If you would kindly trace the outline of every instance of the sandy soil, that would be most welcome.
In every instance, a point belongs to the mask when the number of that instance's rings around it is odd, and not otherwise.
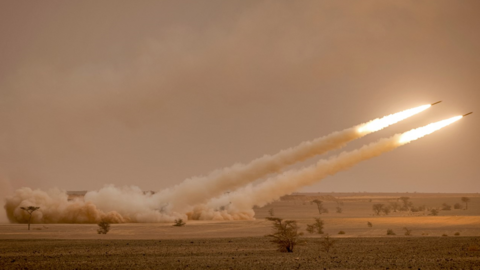
[[[311,239],[296,248],[293,253],[283,253],[276,251],[274,246],[264,237],[230,238],[179,240],[0,240],[0,265],[2,269],[480,269],[480,237],[432,237],[352,238],[338,239],[334,249],[327,253],[319,249],[318,239]]]

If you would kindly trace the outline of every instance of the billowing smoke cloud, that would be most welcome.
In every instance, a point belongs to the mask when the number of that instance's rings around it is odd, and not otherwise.
[[[349,142],[389,126],[421,112],[432,106],[427,104],[383,117],[368,122],[339,132],[335,132],[323,137],[310,141],[304,142],[295,147],[283,150],[274,155],[266,155],[260,158],[254,160],[247,164],[237,164],[220,170],[216,170],[204,177],[195,177],[187,179],[180,184],[168,189],[163,190],[154,196],[160,198],[160,204],[168,204],[170,210],[181,212],[185,211],[190,206],[206,202],[210,198],[218,196],[228,191],[233,190],[252,182],[269,174],[275,173],[290,165],[300,162],[317,155],[325,153],[329,151],[343,147]]]
[[[66,192],[56,189],[52,189],[47,192],[39,190],[34,190],[26,187],[16,190],[13,196],[7,198],[5,206],[7,213],[8,219],[13,222],[26,222],[29,216],[21,207],[35,206],[40,208],[32,214],[32,223],[95,223],[102,219],[114,223],[125,222],[129,221],[114,211],[106,212],[99,210],[93,203],[80,200],[73,200],[69,201]]]
[[[160,209],[149,207],[148,202],[151,198],[151,194],[146,194],[137,187],[130,187],[118,188],[111,186],[106,186],[98,191],[90,192],[86,194],[84,199],[80,198],[69,200],[68,196],[66,192],[58,189],[53,189],[46,192],[39,190],[33,190],[29,188],[22,188],[15,191],[15,193],[6,200],[5,208],[10,222],[26,222],[28,219],[28,214],[20,207],[36,206],[41,208],[33,213],[32,218],[32,223],[95,223],[103,219],[112,223],[139,222],[161,222],[172,221],[176,218],[186,218],[185,214],[175,216],[166,214]]]
[[[294,170],[288,171],[276,177],[271,178],[256,186],[249,185],[232,193],[213,199],[205,206],[197,206],[193,212],[189,213],[189,217],[193,219],[220,219],[221,216],[225,219],[238,219],[253,218],[254,213],[251,209],[255,205],[260,207],[280,198],[282,196],[293,192],[301,187],[312,184],[330,175],[333,175],[341,171],[346,170],[363,161],[377,156],[429,134],[462,118],[462,116],[459,116],[430,124],[426,126],[406,132],[402,134],[398,134],[386,139],[382,139],[377,142],[364,146],[362,148],[349,152],[344,152],[335,157],[319,161],[316,165],[311,166],[298,170]]]

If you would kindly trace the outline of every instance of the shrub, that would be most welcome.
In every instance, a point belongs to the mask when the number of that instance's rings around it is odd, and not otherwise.
[[[387,215],[391,212],[391,208],[389,206],[385,206],[380,210],[386,215]]]
[[[99,228],[97,229],[97,233],[100,234],[107,234],[109,232],[110,228],[110,223],[109,223],[105,220],[102,219],[98,224],[97,224]]]
[[[336,213],[342,213],[342,211],[343,211],[341,207],[336,207]]]
[[[342,234],[342,235],[346,233],[343,231],[339,231],[338,234]]]
[[[404,227],[406,237],[407,236],[411,236],[412,230],[413,229],[409,229],[406,227]]]
[[[380,204],[381,203],[377,204],[373,204],[372,207],[373,210],[376,215],[380,215],[380,214],[382,211],[384,204]]]
[[[453,207],[455,208],[453,209],[461,209],[462,207],[460,203],[455,203]]]
[[[323,233],[324,222],[319,218],[315,218],[315,222],[312,224],[307,224],[307,228],[306,230],[310,233],[324,234]]]
[[[294,248],[297,244],[300,238],[303,233],[302,232],[298,232],[299,228],[296,221],[290,220],[284,220],[280,218],[272,217],[267,217],[266,219],[273,222],[273,233],[265,236],[272,238],[271,242],[277,245],[278,251],[285,252],[293,252]]]
[[[400,204],[397,203],[399,202],[392,202],[391,201],[390,206],[393,211],[393,212],[397,212],[400,208]]]
[[[328,253],[333,247],[336,242],[334,239],[330,238],[331,237],[327,234],[323,236],[319,243],[320,245],[320,250],[325,252]]]
[[[442,206],[442,210],[446,210],[447,211],[451,210],[451,206],[445,203],[443,203]]]
[[[373,228],[373,224],[371,222],[367,222],[367,226],[371,228],[372,226]]]
[[[453,235],[458,236],[461,234],[459,232],[454,232],[456,233]]]
[[[449,235],[445,234],[442,234],[443,237],[447,237]]]
[[[174,225],[173,226],[181,227],[187,224],[181,219],[177,219],[174,221]]]
[[[400,197],[399,200],[403,202],[402,210],[406,210],[405,211],[409,209],[413,204],[409,201],[411,199],[408,197]]]
[[[387,229],[387,235],[396,235],[392,229]]]
[[[430,215],[435,216],[437,216],[439,212],[439,210],[435,209],[431,209],[430,211]]]

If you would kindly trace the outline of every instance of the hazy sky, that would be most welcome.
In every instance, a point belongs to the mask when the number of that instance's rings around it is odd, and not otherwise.
[[[281,149],[391,113],[440,100],[444,102],[406,121],[359,140],[345,148],[350,150],[375,140],[456,115],[474,111],[472,115],[438,132],[306,188],[301,191],[369,191],[480,192],[480,1],[420,1],[155,1],[46,1],[0,1],[0,176],[15,188],[23,186],[46,189],[54,187],[70,190],[93,190],[106,184],[137,185],[145,190],[158,190],[180,182],[187,177],[205,174],[215,169],[274,153]]]

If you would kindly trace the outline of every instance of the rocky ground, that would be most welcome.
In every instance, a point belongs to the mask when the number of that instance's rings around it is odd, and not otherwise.
[[[284,253],[277,251],[275,246],[269,242],[268,238],[260,237],[178,240],[20,240],[7,239],[0,240],[0,269],[7,269],[480,269],[480,237],[417,237],[394,236],[377,238],[343,238],[337,239],[333,250],[328,253],[320,250],[319,238],[307,238],[306,242],[296,247],[293,253]]]

